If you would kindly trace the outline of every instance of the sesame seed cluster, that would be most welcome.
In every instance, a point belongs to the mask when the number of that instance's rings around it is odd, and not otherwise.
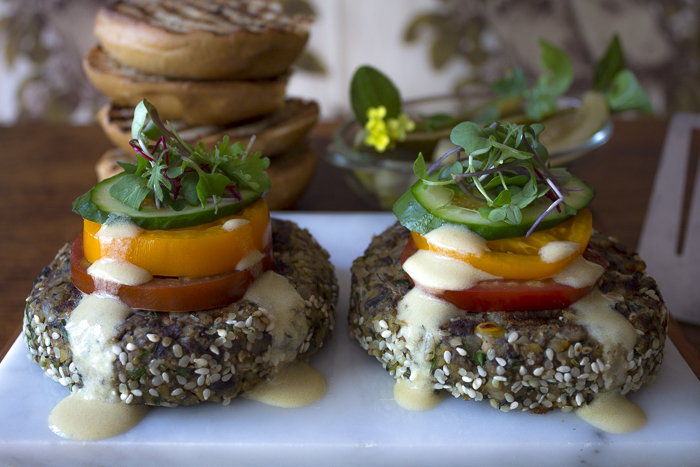
[[[266,310],[247,300],[241,300],[227,307],[191,313],[160,313],[137,310],[117,327],[117,337],[110,343],[115,379],[112,384],[124,403],[166,406],[191,405],[206,401],[228,404],[232,398],[253,387],[263,379],[274,376],[279,363],[272,347],[271,332],[275,324]],[[39,363],[47,376],[74,391],[83,386],[82,376],[72,360],[72,353],[65,328],[71,312],[83,296],[70,282],[70,257],[68,248],[64,247],[36,281],[25,310],[23,337],[30,353],[29,358]],[[308,329],[302,344],[296,349],[297,359],[306,360],[330,339],[338,293],[336,277],[327,252],[321,248],[308,232],[287,221],[273,220],[273,241],[275,252],[275,272],[288,278],[304,300]]]
[[[629,253],[614,239],[595,232],[591,239],[592,246],[612,265],[597,284],[601,292],[617,298],[616,310],[634,326],[638,336],[633,352],[625,352],[621,348],[604,349],[577,320],[574,310],[567,309],[538,312],[490,313],[467,313],[456,316],[441,326],[439,336],[425,337],[421,345],[432,349],[426,353],[418,352],[407,344],[407,328],[396,317],[397,306],[411,286],[400,265],[400,255],[410,233],[397,223],[375,238],[363,256],[353,263],[349,321],[350,335],[371,355],[377,358],[395,378],[410,379],[414,355],[426,355],[430,365],[430,376],[435,390],[445,390],[465,400],[488,400],[491,406],[502,411],[518,410],[545,413],[557,407],[566,413],[592,401],[595,394],[619,389],[622,394],[636,391],[643,385],[654,381],[662,360],[668,322],[668,313],[653,279],[644,275],[644,263],[635,255]]]
[[[298,14],[291,16],[284,14],[280,3],[257,0],[164,0],[157,2],[146,0],[123,0],[114,3],[109,7],[114,11],[138,20],[145,21],[153,26],[177,33],[186,33],[200,30],[220,34],[228,34],[238,30],[244,30],[252,32],[260,32],[270,29],[299,33],[307,33],[312,19],[304,15]]]

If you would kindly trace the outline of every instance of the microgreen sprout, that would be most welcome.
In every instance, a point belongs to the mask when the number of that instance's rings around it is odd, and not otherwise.
[[[414,165],[414,173],[427,185],[458,186],[463,193],[480,204],[478,208],[473,208],[481,217],[494,221],[517,225],[522,222],[522,209],[542,198],[546,198],[552,201],[527,232],[529,236],[541,221],[554,209],[563,209],[570,215],[575,214],[575,210],[566,204],[564,196],[568,192],[565,186],[570,177],[566,169],[552,169],[546,163],[548,154],[546,149],[539,141],[538,137],[544,127],[540,124],[522,125],[495,122],[484,128],[473,122],[465,122],[458,125],[452,130],[451,139],[454,146],[427,170],[421,153]],[[445,164],[446,157],[458,153],[454,163]]]
[[[113,198],[134,209],[140,210],[145,200],[150,200],[157,208],[169,207],[176,211],[182,210],[187,205],[206,207],[210,201],[216,208],[222,199],[230,197],[240,200],[242,190],[254,191],[261,196],[270,188],[270,180],[264,171],[269,165],[269,159],[260,157],[260,153],[250,154],[251,142],[246,149],[239,141],[231,145],[227,136],[210,151],[201,142],[193,148],[181,138],[170,122],[163,123],[153,105],[144,99],[135,109],[130,146],[137,152],[136,163],[120,163],[126,173],[110,188],[109,193]]]

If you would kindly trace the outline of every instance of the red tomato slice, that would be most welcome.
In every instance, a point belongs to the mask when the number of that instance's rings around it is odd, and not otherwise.
[[[257,268],[260,273],[272,269],[273,265],[272,246],[267,247],[264,258],[260,262],[248,269],[211,276],[194,278],[186,277],[155,277],[148,283],[136,286],[120,285],[118,292],[119,299],[132,308],[164,312],[186,312],[211,309],[226,306],[242,298],[246,290],[255,280],[254,270]],[[82,234],[73,243],[71,249],[71,268],[73,284],[86,295],[95,292],[94,279],[86,272],[91,263],[84,257]],[[258,266],[262,262],[262,269]]]
[[[467,290],[431,290],[436,297],[444,300],[467,312],[488,312],[501,311],[505,312],[554,310],[567,307],[587,294],[595,285],[576,288],[557,283],[550,278],[537,281],[505,280],[500,279],[484,281]],[[604,258],[588,247],[583,254],[584,258],[600,265],[606,270],[608,265]],[[409,239],[400,259],[402,264],[417,251],[413,239]]]

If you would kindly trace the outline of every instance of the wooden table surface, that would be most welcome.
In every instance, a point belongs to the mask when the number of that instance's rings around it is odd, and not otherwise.
[[[95,182],[94,163],[110,145],[98,126],[79,127],[64,125],[35,124],[0,128],[0,155],[4,162],[0,175],[0,189],[5,203],[2,210],[0,236],[0,359],[20,332],[25,297],[31,290],[33,281],[54,256],[62,245],[73,240],[81,231],[81,219],[70,210],[74,199],[91,188]],[[571,172],[587,181],[596,188],[597,196],[591,207],[594,215],[594,225],[597,229],[615,235],[631,248],[635,248],[639,238],[667,125],[667,120],[642,119],[634,121],[616,121],[614,135],[609,143],[569,165]],[[345,186],[342,171],[330,165],[321,157],[317,171],[309,188],[295,208],[302,211],[363,211],[371,209]],[[670,337],[700,378],[700,326],[673,322],[669,330]],[[317,126],[310,135],[311,141],[320,156],[324,155],[334,124],[326,123]]]

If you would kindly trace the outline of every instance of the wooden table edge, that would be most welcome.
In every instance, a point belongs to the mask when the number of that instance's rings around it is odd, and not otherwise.
[[[669,317],[669,322],[667,334],[680,353],[682,357],[699,380],[700,380],[700,353],[692,346],[683,333],[678,323],[673,317]],[[13,344],[22,331],[21,324],[13,334],[16,338],[10,339],[0,352],[0,362],[2,362]]]

